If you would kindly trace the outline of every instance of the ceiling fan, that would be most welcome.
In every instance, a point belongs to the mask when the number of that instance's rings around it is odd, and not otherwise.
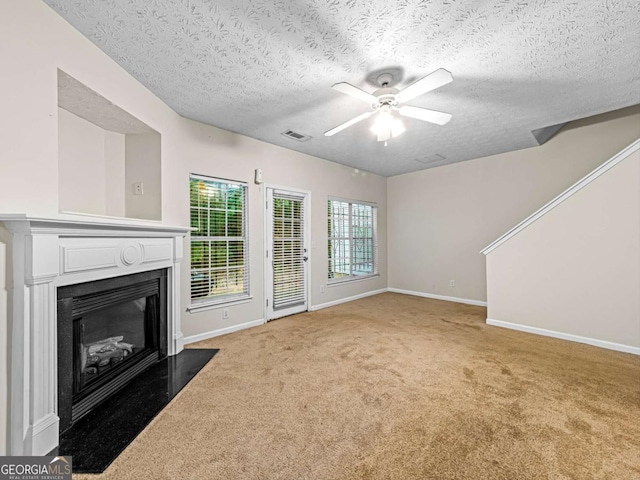
[[[324,136],[331,136],[376,114],[378,115],[370,131],[377,135],[377,141],[386,143],[390,138],[399,136],[406,130],[402,122],[399,118],[394,117],[393,112],[398,112],[400,115],[441,125],[445,124],[452,118],[451,114],[409,105],[401,105],[419,96],[454,81],[450,71],[441,68],[401,90],[389,86],[394,77],[386,72],[378,76],[377,80],[381,87],[372,94],[345,82],[333,84],[332,88],[342,93],[362,100],[370,104],[372,111],[366,112],[326,132]]]

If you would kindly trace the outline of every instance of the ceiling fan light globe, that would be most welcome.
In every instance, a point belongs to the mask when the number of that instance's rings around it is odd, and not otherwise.
[[[395,120],[391,113],[385,111],[381,111],[378,115],[373,125],[372,124],[371,130],[374,134],[379,135],[385,132],[390,131],[393,127]]]
[[[399,136],[403,134],[406,130],[406,129],[402,121],[398,119],[394,119],[393,125],[391,130],[392,136],[394,138]]]

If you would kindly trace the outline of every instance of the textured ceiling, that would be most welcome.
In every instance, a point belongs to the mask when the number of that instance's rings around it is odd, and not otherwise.
[[[245,135],[364,170],[388,176],[538,145],[532,131],[640,103],[640,15],[637,0],[450,0],[436,1],[414,0],[180,0],[44,0],[49,5],[181,115]],[[328,138],[323,132],[367,110],[367,105],[330,89],[335,82],[348,82],[372,92],[376,87],[367,82],[377,72],[390,69],[401,75],[396,86],[401,88],[441,67],[453,72],[454,82],[409,103],[454,114],[445,127],[405,118],[407,133],[385,145],[376,141],[366,121]],[[286,129],[312,136],[303,143],[281,136]]]

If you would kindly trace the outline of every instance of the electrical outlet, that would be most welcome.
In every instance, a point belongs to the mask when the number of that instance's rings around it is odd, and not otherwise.
[[[320,288],[320,293],[325,293],[325,285],[321,285]]]
[[[144,193],[143,182],[136,182],[133,184],[134,190],[134,195],[143,195]]]
[[[229,319],[229,310],[227,309],[223,309],[223,319]]]
[[[455,280],[450,280],[450,287],[455,287]]]

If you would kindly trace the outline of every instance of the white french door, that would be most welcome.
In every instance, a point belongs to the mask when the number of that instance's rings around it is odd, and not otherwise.
[[[266,261],[266,295],[267,320],[307,311],[308,307],[308,236],[309,232],[308,221],[308,193],[267,187],[266,192],[266,238],[267,242]]]

